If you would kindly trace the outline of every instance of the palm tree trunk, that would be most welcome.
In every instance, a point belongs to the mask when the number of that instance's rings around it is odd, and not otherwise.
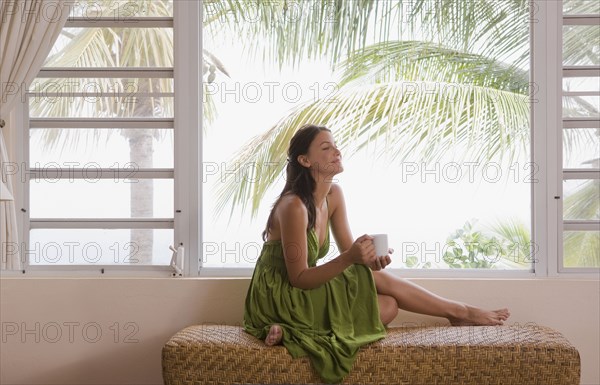
[[[153,148],[154,130],[148,129],[143,129],[139,130],[124,130],[123,135],[128,138],[130,150],[130,161],[136,169],[149,169],[153,168]],[[132,218],[152,218],[154,215],[153,211],[154,197],[154,183],[153,179],[135,179],[130,188],[130,209]],[[133,263],[144,264],[152,264],[154,238],[153,229],[130,229],[130,240],[137,252],[136,256],[131,258]],[[141,102],[135,98],[135,102],[128,106],[133,109],[126,115],[131,116],[153,116],[155,104],[148,100]],[[150,83],[144,81],[136,83],[136,90],[139,92],[151,92],[152,88]]]
[[[152,179],[134,179],[131,184],[130,193],[130,202],[131,218],[149,218],[153,217],[153,197],[154,187]],[[152,130],[134,130],[136,132],[128,135],[130,150],[130,161],[136,169],[145,169],[152,168],[153,164],[153,139]],[[153,229],[131,229],[130,240],[138,251],[136,255],[131,258],[133,262],[140,264],[152,264],[153,238]]]

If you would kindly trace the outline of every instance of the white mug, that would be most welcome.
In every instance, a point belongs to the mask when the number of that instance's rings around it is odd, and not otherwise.
[[[375,247],[375,255],[379,257],[388,255],[389,248],[388,245],[388,235],[386,234],[370,234],[373,239],[373,243]]]

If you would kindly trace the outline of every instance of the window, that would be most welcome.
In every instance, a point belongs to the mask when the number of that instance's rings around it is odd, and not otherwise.
[[[584,271],[600,267],[600,66],[600,5],[594,1],[565,0],[563,4],[562,27],[562,167],[562,193],[556,197],[560,203],[562,215],[562,233],[558,237],[561,254],[559,272]]]
[[[29,130],[23,144],[29,182],[22,215],[29,271],[81,270],[170,273],[168,245],[185,246],[185,275],[249,275],[262,247],[261,234],[272,203],[283,186],[285,153],[292,129],[307,121],[330,126],[342,150],[346,171],[337,177],[345,192],[353,234],[389,232],[395,267],[412,274],[543,276],[598,268],[598,142],[598,9],[594,1],[564,0],[564,28],[560,32],[560,3],[493,0],[471,2],[422,0],[396,2],[272,1],[268,2],[132,0],[79,2],[30,91],[27,115]],[[562,93],[552,89],[560,70],[552,61],[559,48],[550,36],[564,34]],[[552,116],[561,100],[563,116]],[[333,242],[326,260],[338,252]]]
[[[28,227],[28,269],[52,266],[76,268],[91,267],[100,269],[117,267],[164,266],[169,265],[171,253],[167,247],[174,244],[174,98],[175,94],[174,75],[173,0],[135,1],[106,1],[76,2],[66,24],[37,78],[29,88],[29,135],[27,139],[29,188]]]
[[[366,3],[314,1],[257,3],[254,7],[237,7],[229,2],[205,1],[203,48],[211,54],[212,79],[206,84],[205,96],[212,109],[204,140],[203,267],[252,267],[261,249],[261,233],[271,206],[284,184],[285,151],[293,130],[304,122],[313,122],[331,127],[343,151],[345,171],[337,177],[344,189],[354,237],[364,233],[389,233],[390,244],[396,251],[392,267],[408,269],[487,269],[529,272],[533,269],[531,256],[531,185],[537,171],[531,161],[529,105],[530,61],[529,55],[530,5],[525,1],[423,1]],[[332,241],[328,258],[339,252]]]

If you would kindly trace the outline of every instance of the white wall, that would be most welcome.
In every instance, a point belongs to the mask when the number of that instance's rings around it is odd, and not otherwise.
[[[2,339],[0,347],[0,384],[161,384],[161,348],[171,335],[185,326],[202,323],[241,324],[248,279],[182,279],[88,278],[75,279],[37,278],[1,278],[0,283],[0,320],[2,324]],[[582,362],[582,384],[600,384],[600,329],[600,284],[598,280],[560,280],[556,279],[516,280],[414,279],[413,281],[439,294],[489,308],[508,306],[512,312],[510,323],[534,323],[552,327],[563,333],[580,351]],[[401,312],[393,325],[429,324],[442,323],[443,319],[422,316]]]

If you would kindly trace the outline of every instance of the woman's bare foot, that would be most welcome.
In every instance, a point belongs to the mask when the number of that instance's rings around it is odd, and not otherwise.
[[[463,315],[460,317],[448,317],[448,318],[452,326],[471,326],[469,325],[487,326],[502,325],[505,320],[509,318],[510,314],[507,308],[492,311],[484,310],[480,308],[468,305],[464,305]]]
[[[268,334],[265,340],[265,345],[270,346],[278,345],[281,341],[283,334],[282,328],[278,325],[277,326],[276,324],[271,326]]]

